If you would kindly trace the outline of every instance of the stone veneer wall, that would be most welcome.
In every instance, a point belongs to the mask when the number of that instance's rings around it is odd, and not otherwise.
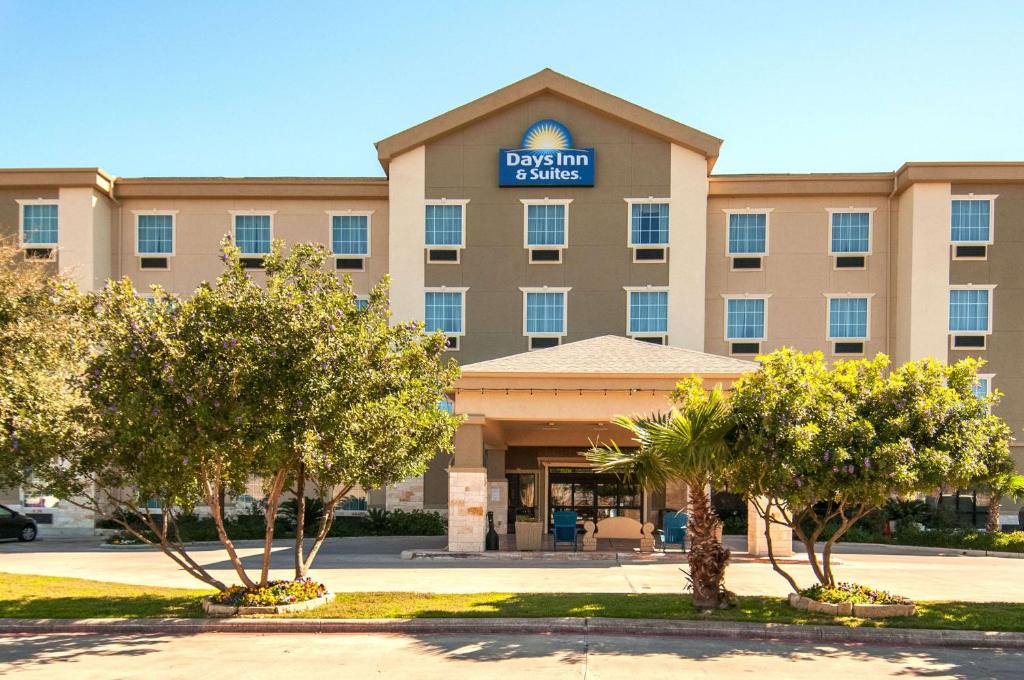
[[[486,469],[461,470],[454,468],[449,471],[448,551],[461,552],[465,551],[476,552],[483,550],[486,530],[485,510],[488,506]]]
[[[60,502],[56,507],[25,507],[20,504],[7,504],[11,509],[26,515],[50,515],[53,523],[45,524],[37,521],[38,536],[42,538],[53,537],[79,537],[96,535],[94,512],[80,508],[65,502]]]
[[[385,509],[392,510],[399,509],[405,511],[422,510],[424,506],[424,476],[417,476],[408,478],[397,484],[386,489]]]

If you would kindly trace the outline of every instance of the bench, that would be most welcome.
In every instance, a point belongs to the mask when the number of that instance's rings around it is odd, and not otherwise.
[[[642,524],[638,520],[626,517],[609,517],[601,520],[596,523],[589,521],[584,522],[584,533],[582,544],[584,551],[597,551],[597,538],[608,539],[615,539],[638,540],[641,552],[652,552],[654,548],[654,524],[647,522]]]

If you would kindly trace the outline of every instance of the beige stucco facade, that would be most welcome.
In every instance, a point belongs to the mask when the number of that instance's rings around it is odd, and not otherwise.
[[[1024,163],[909,163],[892,172],[785,175],[722,175],[712,172],[722,144],[719,139],[551,71],[546,70],[377,143],[384,176],[371,178],[118,178],[97,169],[0,170],[0,237],[19,243],[23,201],[40,200],[59,203],[59,244],[52,261],[25,263],[65,273],[87,289],[99,289],[108,278],[129,277],[141,294],[156,284],[182,296],[219,273],[218,244],[232,229],[233,213],[271,214],[273,238],[329,244],[331,215],[369,214],[369,248],[362,271],[350,272],[357,293],[363,294],[389,273],[394,321],[424,320],[426,290],[462,291],[459,345],[450,353],[462,366],[526,352],[531,345],[524,328],[525,290],[565,290],[565,323],[557,343],[629,334],[629,291],[667,292],[665,331],[653,335],[675,347],[728,357],[738,346],[726,334],[726,299],[751,297],[764,299],[764,334],[753,343],[761,353],[785,346],[822,351],[831,359],[887,353],[897,361],[933,356],[950,361],[969,355],[986,359],[992,387],[1007,395],[995,409],[1019,435],[1024,428],[1024,276],[1019,265],[1024,254]],[[452,460],[439,456],[422,477],[369,496],[372,504],[450,510],[453,489],[476,498],[483,479],[485,505],[493,510],[507,492],[500,473],[531,457],[561,460],[590,440],[580,423],[605,422],[611,415],[665,406],[663,393],[646,402],[642,392],[667,380],[634,374],[601,378],[642,388],[633,395],[571,392],[584,378],[571,378],[564,393],[542,399],[520,392],[455,395],[458,412],[479,416],[480,457],[459,466],[463,477],[451,477]],[[524,131],[540,120],[556,120],[571,132],[575,147],[595,150],[594,186],[499,186],[498,149],[519,147]],[[989,286],[991,321],[983,348],[950,349],[949,288],[962,285]],[[969,195],[992,196],[991,239],[981,259],[955,259],[950,234],[952,200]],[[557,262],[533,262],[525,240],[525,206],[546,201],[565,205],[565,242]],[[425,205],[447,201],[463,206],[463,236],[455,262],[430,263],[425,238]],[[630,206],[637,201],[667,205],[668,231],[663,260],[639,261],[630,245]],[[136,217],[155,212],[174,215],[174,245],[166,270],[142,269],[136,248]],[[830,240],[831,213],[846,211],[870,215],[869,247],[860,267],[840,268]],[[836,354],[836,340],[829,335],[829,298],[848,296],[868,299],[867,334],[858,340],[859,352]],[[765,213],[766,249],[756,267],[738,268],[727,250],[730,213]],[[565,378],[506,376],[499,379],[511,389],[531,381],[556,383]],[[650,502],[663,504],[672,491],[652,493]],[[572,427],[536,427],[543,422],[578,423]],[[1024,470],[1023,447],[1013,451]],[[457,450],[467,449],[461,432]]]

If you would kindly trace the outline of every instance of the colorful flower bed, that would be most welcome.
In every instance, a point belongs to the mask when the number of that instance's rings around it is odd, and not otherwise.
[[[217,593],[210,598],[216,604],[238,607],[268,607],[298,603],[323,597],[328,593],[325,585],[307,578],[291,581],[286,580],[270,581],[267,586],[251,589],[240,586],[232,586],[228,590]]]
[[[907,598],[858,584],[848,583],[839,583],[834,587],[826,586],[819,584],[803,590],[800,594],[805,597],[823,603],[837,604],[849,602],[855,604],[911,604],[911,601]]]
[[[108,545],[125,545],[129,546],[136,545],[142,545],[142,542],[136,538],[123,533],[119,533],[109,537],[106,542]]]

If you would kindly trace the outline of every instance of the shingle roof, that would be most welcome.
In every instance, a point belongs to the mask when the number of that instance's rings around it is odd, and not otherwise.
[[[606,335],[553,347],[461,366],[462,375],[502,373],[544,373],[556,375],[575,374],[654,375],[658,374],[673,375],[700,374],[729,375],[755,371],[759,365],[755,362],[735,359],[677,347],[659,345],[619,336]]]

